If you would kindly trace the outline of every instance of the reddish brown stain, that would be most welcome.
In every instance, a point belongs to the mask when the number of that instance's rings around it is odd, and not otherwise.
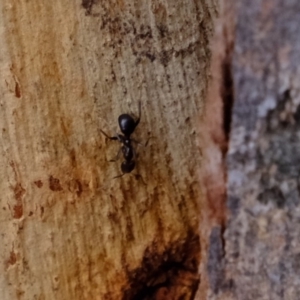
[[[19,179],[19,173],[15,164],[12,160],[10,163],[10,165],[12,168],[15,175],[15,178],[17,182],[14,187],[12,187],[16,201],[16,203],[13,208],[13,217],[17,219],[20,219],[23,215],[23,206],[22,199],[26,191],[22,186]]]
[[[15,264],[17,260],[17,256],[15,252],[12,250],[10,254],[10,256],[8,262],[9,264],[14,265]]]
[[[199,283],[199,278],[198,269],[200,257],[200,246],[198,234],[191,230],[186,238],[173,243],[170,247],[161,252],[158,249],[158,245],[155,241],[151,247],[147,248],[144,254],[143,260],[139,268],[128,272],[129,283],[128,288],[124,292],[122,299],[151,299],[156,300],[179,299],[194,299]]]
[[[17,219],[20,219],[23,215],[23,205],[21,204],[16,204],[13,208],[14,212],[13,213],[13,217]]]
[[[158,300],[165,300],[172,299],[172,295],[171,297],[169,289],[165,287],[163,287],[159,288],[159,289],[155,295],[155,299]]]
[[[41,188],[43,186],[43,182],[40,180],[36,180],[38,181],[34,181],[34,184],[39,188]]]
[[[7,267],[11,266],[9,265],[14,265],[17,261],[17,257],[16,253],[12,250],[10,253],[10,255],[7,261],[6,262]]]
[[[72,165],[74,168],[76,165],[76,153],[74,149],[73,148],[70,152],[70,156]]]
[[[22,97],[21,96],[21,91],[20,86],[18,82],[16,82],[15,85],[15,96],[18,98]]]
[[[41,217],[44,215],[44,207],[42,206],[40,207]]]
[[[49,188],[53,191],[61,191],[64,189],[61,186],[60,181],[59,179],[55,178],[51,175],[49,178]]]
[[[80,196],[81,195],[83,190],[81,182],[78,180],[76,180],[77,185],[77,189],[76,193],[79,198]]]
[[[14,94],[17,98],[21,98],[21,90],[20,85],[16,79],[14,75],[13,76],[13,77],[15,84],[13,89],[12,84],[10,84],[5,80],[6,85],[9,91],[9,92],[14,93]]]
[[[16,296],[18,300],[22,299],[24,294],[25,294],[25,291],[22,290],[18,288],[16,290]]]
[[[22,187],[20,183],[17,183],[13,189],[16,201],[17,201],[16,205],[14,205],[13,210],[13,217],[17,219],[20,219],[23,215],[23,207],[22,198],[25,193],[25,189]]]
[[[14,188],[13,190],[14,190],[15,197],[18,202],[22,200],[23,195],[25,194],[25,190],[21,185],[20,183],[17,183]]]

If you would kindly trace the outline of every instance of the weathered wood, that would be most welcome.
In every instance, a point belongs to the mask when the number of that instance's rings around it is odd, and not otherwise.
[[[4,300],[25,299],[145,299],[152,297],[159,299],[192,299],[199,282],[198,266],[200,259],[199,228],[199,201],[200,197],[199,172],[201,155],[199,149],[199,122],[207,89],[210,53],[208,44],[212,29],[214,6],[211,1],[93,1],[21,1],[0,2],[0,128],[2,135],[0,152],[1,228],[0,298]],[[113,180],[120,172],[120,163],[107,162],[117,153],[119,145],[105,139],[100,133],[100,128],[112,135],[117,129],[117,117],[124,112],[137,113],[138,101],[142,102],[142,118],[134,137],[144,142],[151,136],[148,148],[138,147],[138,166],[134,174]]]
[[[232,55],[234,38],[235,16],[235,7],[232,2],[224,1],[220,1],[218,9],[218,18],[215,22],[214,27],[214,35],[210,42],[210,46],[212,53],[209,87],[205,103],[205,112],[201,124],[201,147],[203,155],[203,160],[201,164],[201,179],[202,197],[200,198],[201,214],[200,232],[201,248],[201,282],[195,299],[199,300],[206,299],[217,292],[220,286],[223,281],[224,271],[223,259],[224,255],[224,240],[223,236],[226,226],[228,216],[226,207],[227,195],[227,190],[226,186],[227,176],[226,157],[228,149],[231,117],[231,112],[233,101],[233,85],[231,67]]]

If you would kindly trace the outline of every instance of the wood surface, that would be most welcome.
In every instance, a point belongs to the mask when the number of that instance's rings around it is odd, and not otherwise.
[[[80,1],[39,1],[13,0],[0,2],[0,124],[1,136],[0,159],[0,188],[1,192],[0,235],[0,296],[2,300],[97,299],[193,299],[199,284],[201,199],[200,170],[201,161],[200,140],[200,127],[210,70],[210,53],[209,42],[213,32],[216,4],[211,1],[135,1],[131,0],[115,1],[84,0]],[[138,157],[136,170],[131,174],[115,179],[120,173],[121,160],[116,163],[107,162],[116,155],[120,145],[116,142],[107,140],[100,132],[100,128],[112,136],[118,131],[117,117],[124,112],[137,115],[139,100],[142,108],[142,119],[133,137],[144,143],[150,138],[148,147],[137,146]]]

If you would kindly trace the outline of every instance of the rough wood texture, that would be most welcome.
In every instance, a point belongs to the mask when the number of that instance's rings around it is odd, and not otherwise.
[[[200,200],[201,210],[200,236],[201,240],[201,282],[195,299],[199,300],[206,299],[209,294],[214,291],[219,282],[219,275],[223,265],[219,263],[223,256],[223,235],[226,223],[227,216],[226,205],[226,157],[228,146],[231,110],[233,97],[232,92],[231,57],[233,48],[234,30],[234,10],[229,3],[220,2],[220,7],[218,7],[218,19],[214,25],[214,35],[210,43],[212,51],[209,87],[205,103],[205,112],[201,124],[201,148],[203,155],[203,159],[201,165],[201,180],[202,196]],[[232,18],[228,18],[229,14]]]
[[[299,67],[300,55],[300,1],[250,1],[242,1],[238,2],[236,17],[237,21],[232,66],[235,99],[232,116],[229,151],[227,160],[228,170],[228,203],[229,215],[223,240],[218,228],[212,230],[209,256],[214,258],[214,267],[208,268],[211,292],[208,299],[232,299],[245,300],[268,299],[281,299],[292,300],[299,299],[300,292],[299,277],[299,263],[300,251],[299,236],[300,232],[299,221],[300,209],[299,205],[300,127],[300,71]]]
[[[200,189],[198,172],[200,163],[199,138],[199,121],[207,88],[210,53],[208,44],[211,33],[214,7],[212,1],[98,1],[94,0],[72,1],[18,1],[0,2],[0,129],[2,134],[0,160],[1,228],[0,298],[4,300],[25,299],[151,299],[192,299],[199,282],[198,268],[200,257],[199,230],[199,207]],[[106,140],[99,132],[100,128],[113,135],[117,129],[117,116],[125,112],[137,113],[138,101],[142,102],[142,120],[134,136],[144,142],[151,136],[148,148],[138,147],[139,158],[136,173],[117,180],[111,179],[120,173],[119,163],[107,163],[117,152],[119,145]]]

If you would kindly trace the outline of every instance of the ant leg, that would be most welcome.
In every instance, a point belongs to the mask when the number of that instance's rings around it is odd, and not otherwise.
[[[139,145],[144,146],[142,143],[134,139],[131,139],[131,141]]]
[[[143,175],[137,174],[133,174],[133,175],[137,181],[138,180],[141,179],[142,183],[145,185],[147,185],[142,176]],[[123,174],[118,175],[112,178],[114,179],[119,178],[125,175],[127,173],[123,173]]]
[[[142,176],[143,175],[138,174],[134,174],[135,179],[137,180],[141,179],[142,183],[145,185],[147,185]]]
[[[153,137],[149,137],[146,142],[147,143],[143,144],[140,142],[134,139],[131,139],[131,141],[141,146],[146,147],[147,147],[149,140]]]
[[[153,137],[150,136],[147,140],[145,144],[145,147],[147,147],[149,140]]]
[[[132,148],[133,155],[133,159],[139,158],[138,157],[138,155],[134,148]]]
[[[121,147],[118,151],[118,152],[115,158],[111,160],[108,161],[110,162],[114,162],[118,160],[119,159],[122,148]]]
[[[141,117],[141,102],[139,99],[139,105],[138,109],[139,111],[139,115],[138,119],[142,118]]]
[[[137,127],[140,121],[141,117],[141,101],[139,101],[139,105],[138,110],[139,110],[139,114],[138,118],[135,123],[135,127]]]
[[[114,179],[119,178],[125,175],[127,173],[123,173],[123,174],[115,176],[115,177],[112,178]]]
[[[106,137],[111,140],[119,140],[117,136],[115,136],[111,137],[107,135],[104,131],[100,129],[101,133]]]

